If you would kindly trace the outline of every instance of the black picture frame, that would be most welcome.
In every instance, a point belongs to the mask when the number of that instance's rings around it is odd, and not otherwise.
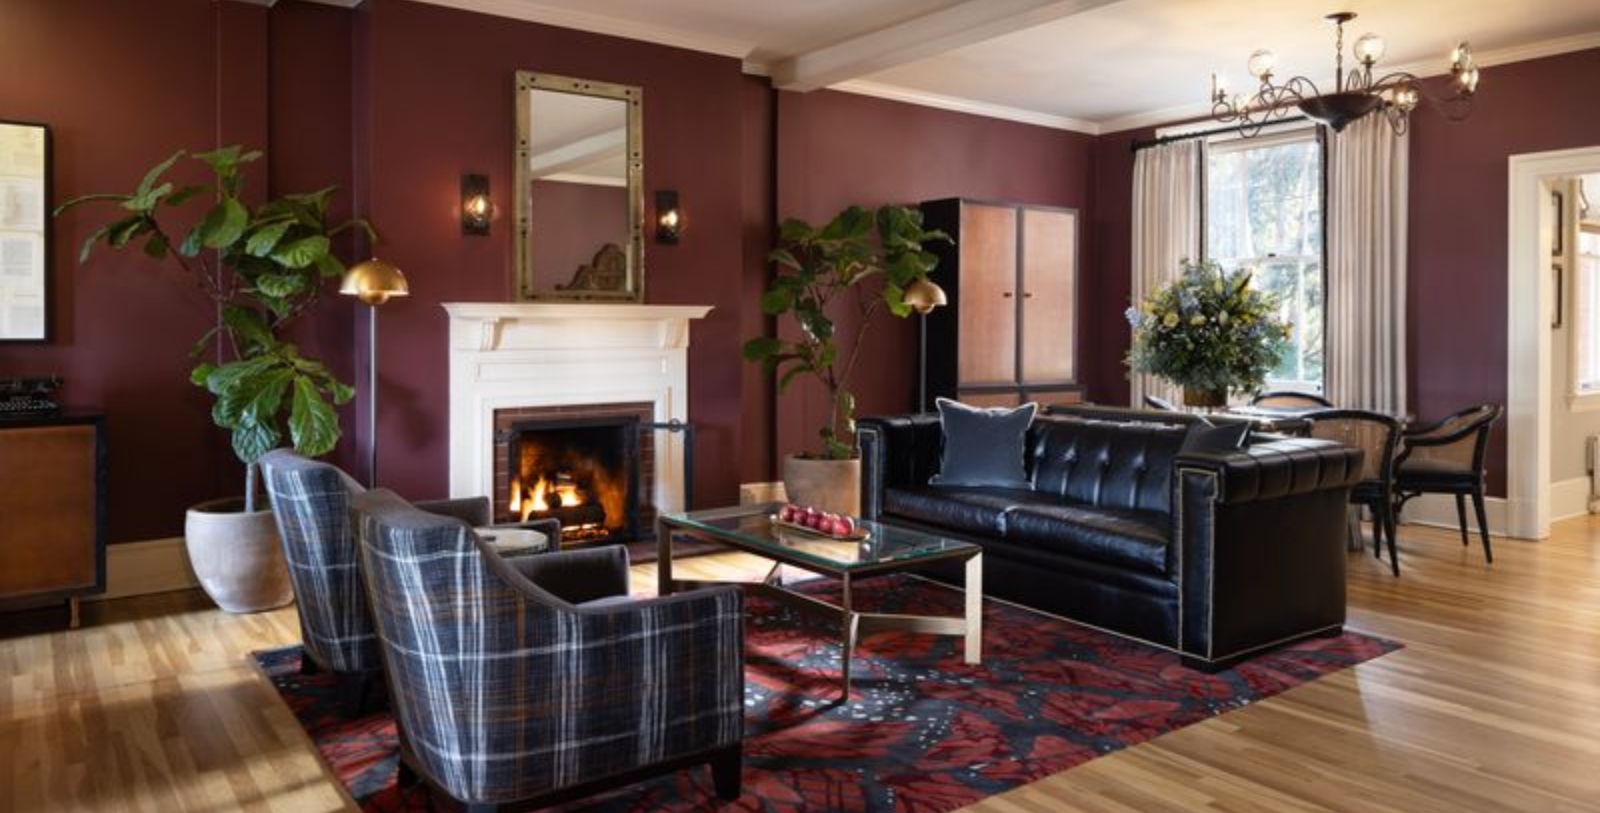
[[[51,174],[51,135],[49,125],[0,119],[0,343],[48,343],[52,336],[51,278],[53,228],[50,205],[53,193]]]

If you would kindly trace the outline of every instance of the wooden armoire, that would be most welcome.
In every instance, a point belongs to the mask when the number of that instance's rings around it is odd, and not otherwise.
[[[932,410],[939,395],[979,406],[1012,406],[1029,401],[1067,403],[1081,401],[1077,362],[1079,231],[1077,210],[965,199],[939,199],[921,204],[926,227],[944,230],[956,242],[932,246],[941,262],[930,277],[945,290],[949,304],[931,311],[925,322],[921,410]]]

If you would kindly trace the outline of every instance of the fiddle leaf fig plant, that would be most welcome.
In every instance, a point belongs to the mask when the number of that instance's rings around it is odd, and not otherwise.
[[[344,275],[344,265],[332,252],[332,237],[355,227],[375,236],[367,222],[353,219],[330,227],[327,214],[335,186],[306,194],[287,194],[251,208],[242,198],[245,166],[261,158],[263,153],[232,146],[189,156],[208,167],[212,183],[180,186],[166,176],[187,153],[181,150],[149,170],[132,193],[90,195],[67,200],[54,211],[57,216],[83,204],[98,202],[116,205],[117,216],[94,231],[81,247],[80,262],[86,262],[97,245],[120,250],[136,244],[152,259],[172,262],[218,306],[219,320],[193,345],[191,381],[215,396],[211,417],[217,426],[230,431],[233,451],[247,466],[246,511],[254,511],[256,460],[286,439],[299,453],[316,457],[333,449],[341,435],[335,406],[349,401],[354,393],[319,361],[303,356],[295,344],[284,339],[285,328],[319,302],[326,281]],[[189,230],[181,234],[171,231],[170,220],[184,205],[201,201],[208,207]]]
[[[781,224],[780,245],[767,256],[778,271],[761,300],[763,312],[773,316],[792,315],[800,329],[800,338],[792,340],[767,335],[748,340],[742,348],[745,359],[760,363],[766,373],[776,375],[780,393],[799,377],[811,377],[825,389],[830,401],[829,420],[819,431],[822,458],[840,460],[855,457],[855,396],[848,388],[874,315],[883,308],[902,318],[913,312],[905,297],[907,287],[924,280],[938,265],[938,257],[927,249],[928,243],[952,240],[942,231],[924,229],[921,210],[903,205],[890,205],[874,210],[852,205],[819,228],[794,218]],[[841,347],[834,314],[836,302],[847,302],[856,312],[852,341]]]

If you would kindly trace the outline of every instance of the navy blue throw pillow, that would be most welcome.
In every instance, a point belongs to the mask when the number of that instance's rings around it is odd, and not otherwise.
[[[1229,452],[1242,448],[1251,428],[1249,423],[1241,421],[1214,425],[1200,419],[1189,426],[1179,452]]]
[[[940,397],[936,402],[940,414],[943,442],[940,471],[929,480],[930,485],[947,486],[1029,488],[1024,461],[1025,437],[1037,410],[1037,404],[1031,403],[1015,408],[978,408]]]

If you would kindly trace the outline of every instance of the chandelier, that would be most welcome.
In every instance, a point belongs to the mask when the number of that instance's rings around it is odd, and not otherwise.
[[[1251,96],[1229,95],[1214,73],[1210,79],[1214,118],[1224,123],[1237,123],[1242,135],[1253,136],[1268,122],[1286,117],[1292,105],[1309,118],[1340,132],[1349,123],[1380,109],[1397,135],[1406,133],[1410,113],[1424,96],[1441,109],[1451,121],[1466,118],[1480,75],[1466,42],[1458,43],[1451,54],[1451,95],[1443,97],[1428,92],[1419,78],[1407,72],[1395,72],[1374,79],[1372,68],[1386,50],[1383,39],[1375,34],[1365,33],[1352,45],[1352,56],[1359,65],[1346,74],[1343,65],[1343,25],[1356,17],[1352,12],[1338,12],[1325,17],[1336,24],[1336,66],[1333,93],[1322,94],[1313,81],[1299,75],[1274,85],[1273,78],[1276,56],[1269,50],[1256,50],[1248,59],[1248,69],[1261,83]]]

